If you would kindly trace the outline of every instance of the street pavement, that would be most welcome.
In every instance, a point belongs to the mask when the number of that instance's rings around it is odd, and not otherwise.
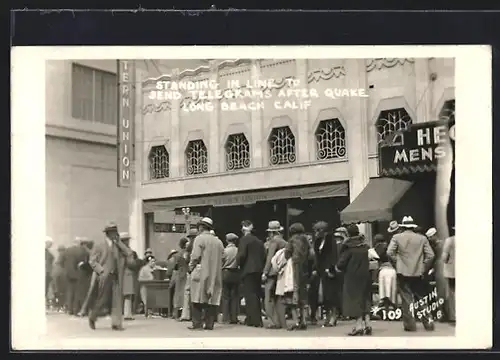
[[[58,313],[47,314],[47,330],[45,335],[48,339],[57,340],[85,338],[95,338],[100,339],[113,338],[201,338],[220,337],[224,338],[237,337],[261,337],[265,336],[280,337],[343,337],[353,329],[354,321],[341,321],[336,327],[326,328],[319,326],[309,326],[306,331],[267,330],[262,328],[255,328],[239,325],[216,324],[214,331],[194,331],[187,329],[189,322],[179,322],[172,319],[162,318],[146,318],[142,315],[137,315],[134,321],[124,321],[125,331],[112,331],[110,318],[100,318],[96,324],[97,330],[90,330],[87,318],[74,317]],[[436,331],[427,333],[420,324],[417,332],[404,332],[400,321],[372,321],[373,337],[385,337],[444,336],[454,336],[456,330],[448,324],[436,323]],[[264,320],[265,325],[269,322]]]

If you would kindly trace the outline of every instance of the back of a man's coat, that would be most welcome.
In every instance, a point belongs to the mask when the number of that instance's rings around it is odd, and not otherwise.
[[[192,269],[191,278],[191,301],[195,303],[204,303],[219,306],[222,292],[222,261],[224,249],[222,241],[215,236],[208,233],[202,233],[195,238],[193,245],[193,250],[191,254],[190,269]]]

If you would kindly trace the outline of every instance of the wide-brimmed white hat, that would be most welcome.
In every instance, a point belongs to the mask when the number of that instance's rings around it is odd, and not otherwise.
[[[410,216],[404,216],[400,225],[401,227],[410,228],[416,228],[418,227],[415,223],[412,217]]]
[[[275,220],[268,222],[268,227],[267,231],[269,232],[274,231],[283,231],[284,229],[281,225],[279,221]]]
[[[431,237],[435,235],[437,232],[436,228],[432,227],[433,228],[429,228],[425,234],[427,237]]]
[[[387,230],[388,233],[392,233],[398,230],[400,225],[396,222],[398,221],[391,221],[389,224],[389,226]]]

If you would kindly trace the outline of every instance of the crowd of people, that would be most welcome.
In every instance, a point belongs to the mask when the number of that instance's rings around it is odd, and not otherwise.
[[[87,316],[90,328],[95,329],[98,317],[110,314],[113,330],[123,330],[123,320],[134,320],[134,314],[146,311],[147,287],[142,284],[155,278],[155,271],[164,270],[169,283],[172,308],[166,312],[179,321],[191,321],[190,330],[213,330],[215,323],[219,322],[264,328],[263,316],[269,320],[266,329],[304,330],[320,322],[322,327],[335,327],[339,321],[355,320],[354,327],[348,336],[372,335],[373,307],[388,309],[401,308],[403,329],[407,331],[416,331],[419,320],[427,331],[433,331],[436,313],[428,295],[436,291],[443,303],[439,320],[455,324],[454,235],[442,242],[438,239],[436,229],[432,228],[423,233],[410,216],[405,216],[401,222],[391,221],[385,235],[376,234],[371,247],[355,223],[331,230],[328,223],[321,221],[314,224],[312,234],[308,234],[301,223],[291,224],[285,237],[285,230],[277,220],[269,221],[265,242],[255,236],[253,222],[246,220],[241,223],[241,236],[230,232],[221,239],[216,236],[212,219],[205,217],[179,241],[178,249],[172,251],[166,261],[157,261],[149,248],[141,259],[129,246],[130,236],[126,233],[119,233],[116,224],[110,223],[104,229],[104,239],[96,242],[78,237],[70,247],[59,246],[55,257],[51,253],[52,239],[46,238],[46,296],[48,308],[75,316]],[[416,317],[415,308],[425,309],[428,305],[429,311],[420,311]],[[243,311],[246,320],[239,322],[239,316]]]

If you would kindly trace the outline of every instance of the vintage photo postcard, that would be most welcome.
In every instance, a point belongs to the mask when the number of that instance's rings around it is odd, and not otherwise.
[[[489,46],[157,47],[21,47],[12,49],[12,326],[12,345],[14,350],[37,349],[374,349],[487,348],[492,345],[491,52]]]

